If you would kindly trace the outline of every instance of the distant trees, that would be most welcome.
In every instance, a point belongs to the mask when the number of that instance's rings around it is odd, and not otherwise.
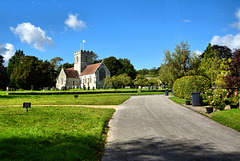
[[[112,87],[116,89],[117,88],[121,87],[121,88],[132,84],[132,80],[130,76],[129,76],[125,73],[122,74],[118,76],[115,76],[117,75],[110,77],[111,76],[107,76],[105,79],[104,86],[108,87]]]
[[[15,84],[14,79],[11,79],[11,75],[12,75],[14,69],[20,64],[21,60],[25,55],[22,50],[16,50],[15,54],[9,59],[9,61],[7,69],[8,76],[10,80],[9,85],[11,87],[15,87],[15,86],[16,82]]]
[[[104,62],[107,67],[111,73],[111,76],[115,76],[115,75],[117,76],[122,74],[125,73],[133,79],[135,79],[136,75],[136,70],[135,70],[133,65],[131,64],[130,60],[126,59],[127,58],[122,59],[120,58],[118,59],[112,56],[108,58],[106,58],[105,57]]]
[[[4,62],[3,57],[4,56],[0,55],[0,89],[4,89],[5,90],[9,82],[9,80],[6,69],[3,64]]]
[[[175,80],[184,76],[188,75],[192,75],[198,72],[197,67],[196,67],[199,63],[199,59],[196,55],[195,53],[191,53],[190,51],[190,47],[187,42],[182,41],[181,43],[176,45],[175,51],[172,53],[168,50],[164,51],[164,56],[165,56],[164,60],[164,64],[161,65],[159,72],[159,77],[163,84],[167,85],[172,86]]]
[[[45,87],[50,87],[55,86],[55,83],[56,73],[54,69],[54,65],[47,61],[43,61],[38,59],[37,57],[31,56],[23,56],[20,61],[20,62],[13,70],[10,78],[14,84],[12,84],[12,87],[19,88],[27,89],[31,89],[31,85],[35,89],[37,89]]]

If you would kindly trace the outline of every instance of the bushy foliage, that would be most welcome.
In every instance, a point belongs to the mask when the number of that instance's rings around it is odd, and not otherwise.
[[[203,92],[210,87],[210,83],[209,80],[202,76],[186,76],[181,78],[180,78],[175,81],[173,85],[173,94],[178,97],[188,99],[192,98],[191,97],[191,92]]]
[[[232,61],[227,61],[225,64],[229,66],[226,70],[229,70],[229,72],[225,77],[225,82],[227,87],[232,88],[240,88],[240,49],[236,50],[233,54]]]

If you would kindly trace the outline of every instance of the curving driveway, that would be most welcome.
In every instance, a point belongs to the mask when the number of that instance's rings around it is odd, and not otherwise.
[[[232,161],[240,160],[240,133],[217,123],[206,117],[187,108],[177,104],[168,99],[168,97],[161,95],[156,95],[152,96],[134,96],[119,106],[113,118],[110,122],[110,130],[108,134],[108,142],[105,148],[105,153],[102,159],[104,161],[114,161],[119,160],[123,161],[128,160],[146,160],[151,161],[156,160],[173,161],[171,160],[184,161],[191,161],[214,160],[219,161],[234,160]]]

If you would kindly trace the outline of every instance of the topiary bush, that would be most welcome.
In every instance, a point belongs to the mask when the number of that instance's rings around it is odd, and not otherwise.
[[[174,96],[181,98],[187,99],[190,100],[191,98],[191,92],[203,92],[210,88],[210,81],[206,78],[202,76],[185,76],[183,77],[178,79],[174,82],[173,87],[173,92]]]

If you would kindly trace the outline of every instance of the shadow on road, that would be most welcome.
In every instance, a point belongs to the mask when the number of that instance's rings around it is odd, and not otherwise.
[[[156,160],[173,161],[171,160],[182,161],[224,161],[233,161],[240,160],[240,151],[236,152],[232,152],[216,151],[213,144],[198,144],[202,141],[198,140],[193,140],[188,142],[179,140],[160,140],[156,138],[149,138],[147,139],[141,139],[133,140],[126,142],[115,142],[109,143],[105,150],[105,154],[102,160],[104,161],[117,160],[146,160],[151,161]]]

